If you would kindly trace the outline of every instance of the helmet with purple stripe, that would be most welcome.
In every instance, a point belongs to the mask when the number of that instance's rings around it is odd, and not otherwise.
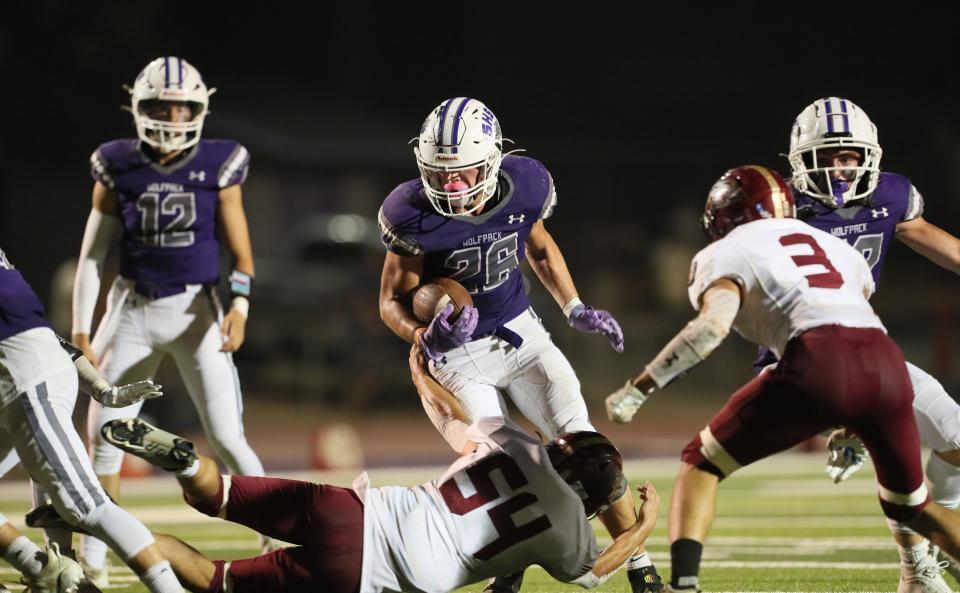
[[[478,100],[464,97],[456,97],[443,102],[428,115],[422,126],[414,151],[426,196],[435,210],[445,216],[476,214],[495,193],[502,156],[502,137],[499,122],[490,109]],[[470,185],[462,181],[450,182],[451,175],[474,169],[478,170],[475,183]]]
[[[868,197],[875,189],[879,179],[881,152],[876,127],[862,109],[849,100],[837,97],[828,97],[814,101],[798,115],[792,129],[788,157],[792,172],[791,182],[796,189],[834,208]]]
[[[132,87],[126,87],[131,96],[130,110],[133,116],[138,135],[141,141],[163,152],[171,152],[188,148],[199,142],[204,120],[208,112],[209,97],[216,89],[208,89],[196,68],[184,60],[173,56],[154,59],[138,75]]]

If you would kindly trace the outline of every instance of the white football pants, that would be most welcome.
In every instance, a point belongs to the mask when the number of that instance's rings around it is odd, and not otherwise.
[[[554,344],[540,320],[531,308],[504,324],[524,339],[521,348],[515,348],[502,339],[494,336],[477,339],[444,354],[447,362],[430,363],[430,370],[436,380],[455,395],[466,413],[473,419],[489,416],[508,416],[508,411],[503,395],[507,395],[526,418],[533,423],[544,436],[551,439],[564,432],[588,430],[595,430],[590,422],[578,379],[573,369],[563,354]]]
[[[242,402],[238,376],[230,354],[218,351],[222,344],[219,324],[222,314],[216,298],[198,285],[190,285],[184,293],[158,299],[150,299],[134,292],[129,281],[119,277],[109,292],[107,311],[94,338],[93,347],[100,359],[100,371],[109,382],[119,385],[154,377],[164,355],[172,356],[197,411],[211,447],[232,473],[259,476],[264,474],[261,463],[245,438],[242,420]],[[137,416],[143,402],[123,408],[105,408],[91,399],[88,417],[88,430],[93,453],[93,465],[97,475],[111,475],[120,472],[123,452],[104,441],[100,432],[101,426],[112,419]]]
[[[113,503],[101,488],[72,421],[78,386],[77,373],[72,361],[60,345],[53,331],[47,328],[34,328],[0,341],[0,458],[10,459],[10,451],[14,449],[30,476],[50,497],[52,503],[62,517],[73,525],[83,527],[106,541],[122,559],[128,560],[154,542],[151,533],[128,513]]]

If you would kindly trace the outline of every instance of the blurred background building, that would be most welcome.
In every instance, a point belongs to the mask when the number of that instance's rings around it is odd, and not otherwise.
[[[152,58],[174,54],[189,60],[215,88],[203,135],[238,139],[253,157],[244,195],[256,255],[257,280],[246,343],[236,357],[245,393],[248,433],[270,469],[312,463],[315,428],[344,422],[357,428],[369,463],[407,463],[446,456],[442,441],[432,433],[406,377],[406,346],[379,321],[377,295],[383,253],[375,224],[380,202],[395,185],[418,175],[409,141],[429,111],[446,97],[464,95],[483,99],[499,117],[506,137],[551,168],[560,202],[547,227],[561,245],[584,301],[612,311],[627,332],[627,352],[617,356],[597,337],[573,332],[535,278],[530,284],[536,309],[580,375],[594,418],[635,454],[672,454],[750,372],[754,348],[735,337],[681,384],[655,397],[634,425],[611,428],[603,421],[602,398],[634,374],[692,314],[686,298],[687,266],[703,242],[697,224],[705,193],[724,169],[752,162],[788,172],[784,154],[794,115],[817,97],[842,94],[858,103],[878,125],[885,169],[909,175],[926,198],[926,218],[953,233],[960,233],[960,121],[950,83],[960,57],[956,35],[934,35],[928,27],[938,14],[897,15],[898,21],[870,26],[840,6],[797,21],[756,15],[764,5],[636,8],[627,13],[598,8],[567,13],[543,6],[499,8],[472,3],[408,5],[158,2],[11,5],[0,25],[0,77],[5,110],[0,129],[0,245],[41,295],[62,332],[68,333],[71,277],[90,203],[89,153],[102,141],[135,135],[122,88]],[[875,305],[908,357],[957,392],[957,278],[896,244]],[[172,428],[194,429],[197,420],[171,365],[160,376],[170,395],[146,408]]]

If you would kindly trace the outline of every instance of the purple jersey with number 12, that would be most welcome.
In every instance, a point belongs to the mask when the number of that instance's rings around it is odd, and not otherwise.
[[[216,283],[219,273],[219,238],[217,232],[217,216],[220,189],[243,183],[248,173],[249,155],[243,146],[233,141],[203,139],[169,166],[159,165],[147,156],[138,140],[124,139],[104,143],[91,155],[91,172],[93,177],[116,192],[122,225],[120,274],[125,278],[158,286]]]
[[[556,203],[556,196],[551,176],[543,164],[531,158],[507,155],[502,161],[496,199],[482,214],[447,217],[437,213],[426,198],[420,178],[399,185],[385,200],[378,216],[382,241],[391,252],[404,256],[424,256],[423,278],[447,277],[457,280],[470,292],[479,313],[479,322],[473,338],[491,335],[501,326],[527,309],[530,303],[524,289],[519,265],[525,256],[525,241],[535,223],[550,216]]]

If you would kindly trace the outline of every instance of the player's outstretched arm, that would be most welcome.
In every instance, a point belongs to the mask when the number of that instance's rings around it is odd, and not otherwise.
[[[642,373],[606,398],[605,404],[608,416],[613,422],[627,422],[631,420],[639,408],[654,390],[663,388],[701,362],[725,339],[739,310],[741,299],[739,286],[730,279],[722,278],[711,283],[701,298],[701,307],[699,315],[685,326],[660,352],[645,368]]]
[[[420,396],[424,409],[431,421],[453,450],[462,454],[472,453],[477,445],[466,437],[467,429],[471,421],[454,395],[436,381],[430,374],[426,364],[426,358],[420,345],[415,342],[410,349],[409,364],[412,380]]]
[[[417,330],[424,331],[427,327],[413,317],[410,300],[412,292],[420,283],[423,272],[423,256],[403,256],[387,251],[382,271],[379,299],[379,310],[381,319],[394,333],[409,343],[415,343]]]
[[[561,308],[570,325],[579,331],[590,333],[602,333],[617,352],[622,352],[624,348],[623,332],[618,323],[610,313],[604,310],[595,309],[581,302],[561,250],[541,220],[534,224],[525,243],[528,261],[541,282]]]
[[[222,352],[233,352],[239,349],[245,340],[245,328],[249,313],[251,291],[255,270],[247,218],[243,207],[241,185],[236,184],[223,189],[219,193],[219,205],[218,212],[228,248],[231,253],[234,264],[233,271],[230,276],[231,293],[232,297],[230,309],[226,312],[221,326]]]
[[[572,582],[586,588],[593,588],[602,584],[620,568],[645,542],[655,527],[660,505],[660,497],[653,485],[647,481],[637,487],[641,499],[643,503],[638,513],[637,522],[628,530],[619,536],[607,547],[599,555],[592,569],[585,575]]]
[[[162,395],[162,386],[150,380],[144,380],[120,386],[114,386],[108,382],[84,355],[78,347],[58,335],[58,339],[62,348],[68,353],[73,361],[78,374],[80,390],[89,395],[106,407],[118,408],[127,406],[145,399],[151,399]]]
[[[960,239],[922,218],[918,217],[912,220],[899,223],[896,228],[896,237],[913,250],[940,266],[955,273],[960,275]]]
[[[98,300],[104,263],[110,246],[120,225],[117,197],[114,191],[99,181],[94,184],[92,195],[92,205],[82,241],[75,280],[72,305],[73,319],[72,340],[83,352],[93,365],[97,365],[97,358],[90,345],[90,336],[94,311]]]

